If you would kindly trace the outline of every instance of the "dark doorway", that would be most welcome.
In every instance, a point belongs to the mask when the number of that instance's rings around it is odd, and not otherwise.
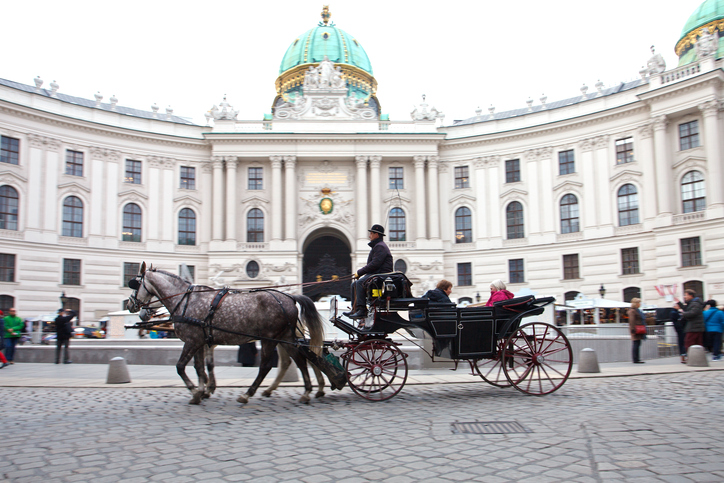
[[[302,293],[316,301],[324,295],[337,295],[351,300],[350,280],[348,278],[342,281],[333,281],[340,278],[347,277],[351,274],[351,266],[350,249],[339,237],[328,235],[323,235],[310,242],[303,254],[303,281],[305,285]],[[328,282],[326,283],[311,283],[313,282]]]

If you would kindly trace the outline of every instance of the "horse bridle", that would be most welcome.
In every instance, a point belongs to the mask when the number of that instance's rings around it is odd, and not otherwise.
[[[133,307],[137,312],[144,308],[147,310],[153,312],[163,305],[160,299],[150,301],[143,304],[137,298],[138,291],[142,286],[146,291],[147,293],[152,294],[145,284],[145,273],[137,276],[128,282],[128,286],[133,290],[132,294],[129,296],[129,300],[133,303]],[[160,304],[152,307],[151,305],[156,303]]]

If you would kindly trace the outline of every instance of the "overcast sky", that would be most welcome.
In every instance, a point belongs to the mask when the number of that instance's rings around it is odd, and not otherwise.
[[[413,107],[425,93],[429,104],[446,113],[445,124],[475,115],[475,108],[494,105],[497,111],[526,107],[525,101],[547,95],[549,102],[579,95],[584,82],[591,92],[599,79],[607,86],[634,79],[649,57],[651,44],[665,57],[668,69],[676,66],[675,46],[685,22],[701,1],[619,0],[596,1],[564,0],[454,0],[430,2],[401,0],[278,0],[272,1],[222,0],[190,1],[186,0],[2,1],[2,12],[0,77],[30,85],[38,74],[47,84],[56,79],[62,93],[91,99],[99,90],[106,102],[114,94],[121,105],[146,110],[155,102],[163,110],[170,105],[176,114],[204,125],[204,113],[226,96],[239,113],[238,119],[258,120],[271,109],[280,62],[290,43],[319,22],[323,4],[329,4],[333,22],[365,47],[378,82],[378,97],[383,113],[389,113],[392,120],[409,120]]]

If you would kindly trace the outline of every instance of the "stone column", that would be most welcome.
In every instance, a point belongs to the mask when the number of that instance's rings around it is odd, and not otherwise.
[[[237,182],[237,156],[225,156],[226,172],[226,241],[231,240],[232,241],[236,239],[236,206],[237,194],[236,190]]]
[[[475,240],[488,238],[489,234],[488,223],[489,222],[488,203],[486,199],[486,179],[488,178],[487,167],[492,157],[481,157],[473,160],[474,171],[470,177],[475,179],[475,192],[476,196],[475,213],[475,220],[474,228]],[[431,217],[434,208],[431,203]]]
[[[669,122],[664,114],[653,119],[654,139],[656,167],[656,181],[655,188],[657,192],[658,215],[672,214],[672,205],[671,201],[672,197],[672,179],[671,166],[668,157],[666,138],[666,129]]]
[[[356,189],[357,203],[357,239],[365,239],[366,237],[368,227],[367,224],[367,175],[366,175],[368,156],[356,156],[357,176],[357,185]]]
[[[547,203],[549,203],[550,197],[553,192],[553,179],[552,175],[553,171],[553,164],[552,157],[554,149],[550,147],[545,147],[538,150],[538,159],[540,178],[539,182],[540,186],[540,193],[543,206]],[[542,210],[544,214],[541,225],[543,233],[556,233],[559,231],[555,225],[556,216],[554,211],[550,211],[545,217],[545,210]],[[531,214],[536,213],[531,205]],[[528,179],[529,183],[536,180]]]
[[[414,156],[415,176],[415,204],[416,232],[416,239],[422,239],[426,238],[426,231],[425,227],[426,223],[425,204],[425,188],[424,181],[425,177],[424,172],[426,156]]]
[[[653,130],[651,124],[646,124],[638,129],[638,137],[639,145],[635,144],[634,157],[641,163],[644,179],[655,179],[655,174],[656,170],[654,157]],[[646,189],[640,199],[643,205],[643,219],[647,220],[655,218],[657,213],[657,203],[656,194],[658,190],[651,186]]]
[[[577,164],[577,170],[582,173],[583,187],[582,193],[583,199],[579,200],[579,228],[582,232],[587,228],[591,228],[595,229],[599,223],[598,214],[600,210],[608,209],[608,205],[599,206],[599,201],[598,194],[596,190],[596,178],[597,180],[596,166],[593,159],[593,151],[595,140],[590,138],[582,141],[579,145],[579,150],[581,154],[581,160]],[[560,216],[560,201],[556,199],[557,203],[555,208],[558,215],[557,220]],[[558,227],[558,231],[560,234],[560,227]]]
[[[428,178],[429,214],[430,218],[429,223],[429,237],[432,239],[439,239],[440,237],[439,199],[439,183],[438,170],[439,156],[430,156],[428,159]]]
[[[296,156],[284,156],[285,180],[285,211],[284,215],[285,223],[285,231],[284,236],[285,240],[294,240],[296,237],[296,222],[297,218],[296,199],[296,176],[295,172]]]
[[[380,167],[382,157],[378,155],[369,156],[370,172],[370,204],[371,208],[370,215],[370,221],[373,223],[383,224],[386,217],[386,215],[381,214],[381,202],[380,187],[381,183],[380,176]]]
[[[712,207],[724,204],[724,191],[722,187],[724,184],[720,140],[718,134],[720,130],[718,121],[719,103],[713,100],[704,103],[698,106],[703,115],[704,125],[704,145],[707,157],[708,181],[706,184],[711,188],[706,191],[707,206]]]
[[[221,241],[223,238],[223,225],[224,221],[223,210],[223,157],[217,156],[212,156],[212,167],[213,171],[212,184],[213,197],[212,210],[213,219],[212,228],[213,241]]]
[[[272,216],[271,225],[272,230],[271,239],[274,240],[281,240],[282,234],[282,196],[274,196],[275,193],[282,193],[282,156],[275,155],[270,157],[272,169],[272,177],[270,191],[272,194],[271,199],[272,209],[271,218]]]

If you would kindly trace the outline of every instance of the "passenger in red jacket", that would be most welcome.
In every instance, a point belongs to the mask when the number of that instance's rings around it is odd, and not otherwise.
[[[510,291],[506,290],[506,285],[502,280],[498,279],[491,282],[490,288],[491,290],[491,295],[485,306],[493,306],[494,302],[511,299],[515,296]]]

